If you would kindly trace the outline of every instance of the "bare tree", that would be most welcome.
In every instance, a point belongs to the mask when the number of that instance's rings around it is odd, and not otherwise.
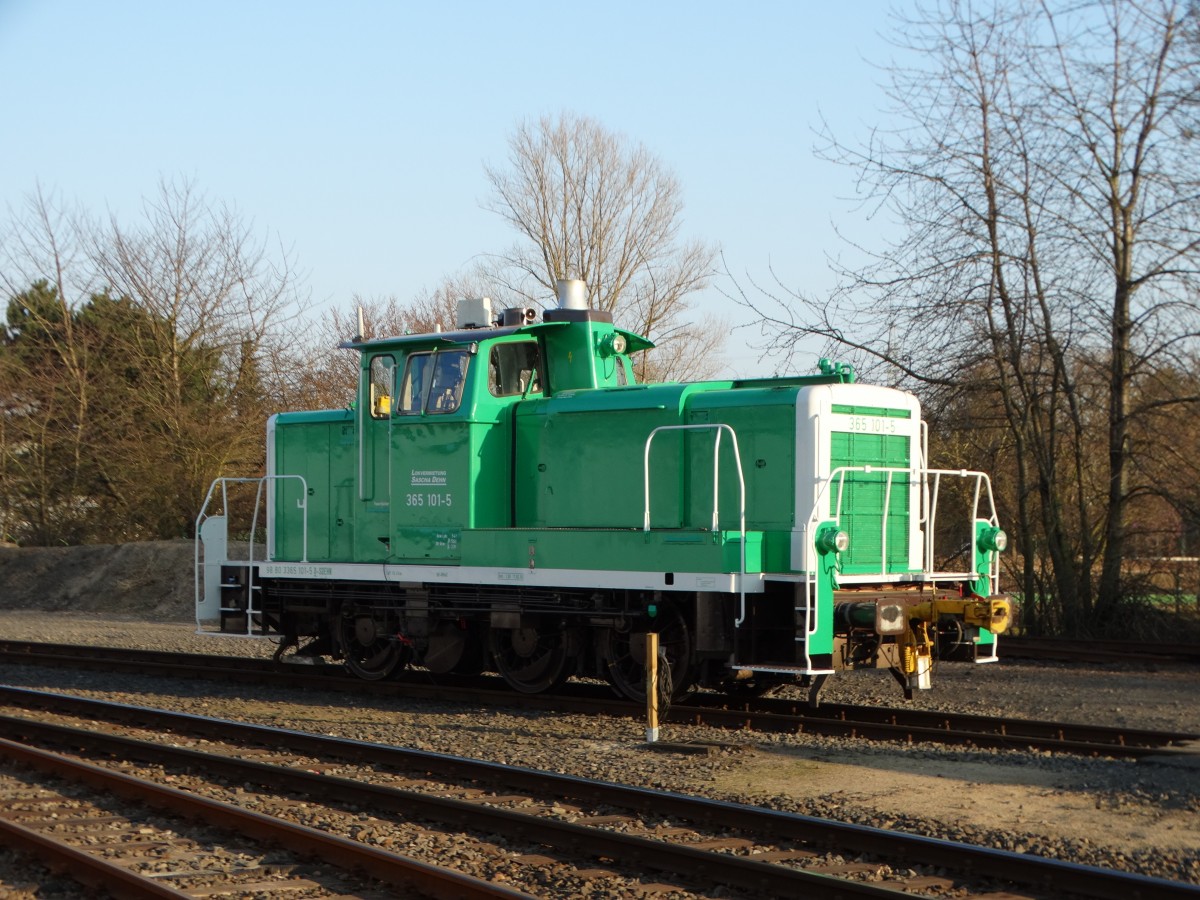
[[[299,346],[300,355],[289,368],[288,386],[283,392],[289,409],[327,409],[349,405],[356,395],[360,361],[358,355],[341,348],[342,344],[357,336],[368,340],[412,333],[447,331],[456,327],[458,300],[467,297],[487,296],[482,281],[472,274],[446,278],[436,289],[420,291],[411,301],[403,302],[393,295],[371,298],[354,295],[347,307],[329,307],[320,318],[310,340]],[[363,333],[358,336],[358,317],[361,309]]]
[[[86,448],[91,423],[91,352],[77,336],[72,311],[89,293],[85,250],[80,239],[79,212],[39,187],[26,198],[23,209],[10,211],[10,220],[0,239],[0,288],[9,301],[4,343],[9,344],[22,333],[35,335],[43,353],[34,371],[9,348],[0,367],[0,414],[4,419],[0,474],[5,482],[5,533],[27,535],[42,543],[75,539],[83,528],[80,499],[86,492],[93,462]]]
[[[1010,447],[1015,490],[1008,495],[1010,517],[1015,513],[1026,603],[1053,597],[1058,624],[1081,633],[1112,621],[1122,597],[1121,576],[1131,506],[1153,490],[1137,460],[1152,412],[1197,403],[1194,392],[1170,387],[1170,371],[1185,371],[1200,336],[1200,282],[1195,261],[1200,242],[1200,161],[1194,151],[1191,106],[1200,74],[1200,57],[1181,39],[1189,14],[1177,0],[986,3],[945,0],[897,21],[898,44],[915,62],[887,70],[897,131],[876,131],[864,145],[848,144],[827,133],[827,155],[856,169],[864,194],[904,224],[898,242],[874,252],[864,265],[840,269],[842,287],[823,299],[777,286],[741,292],[741,300],[756,309],[776,351],[787,352],[799,338],[814,335],[882,362],[897,378],[921,385],[934,406],[956,411],[972,440]]]
[[[147,523],[151,531],[185,533],[191,526],[196,504],[213,477],[230,468],[259,469],[264,403],[286,341],[285,323],[302,308],[288,252],[276,249],[235,211],[205,199],[189,181],[162,181],[155,197],[144,202],[142,221],[130,226],[113,217],[86,230],[87,246],[96,281],[113,297],[127,298],[138,313],[133,326],[121,332],[122,345],[114,348],[137,371],[137,429],[143,449],[131,458],[109,457],[105,481],[130,510],[156,503],[162,512]]]
[[[38,190],[0,236],[0,285],[6,293],[6,326],[0,334],[0,498],[3,529],[25,541],[49,543],[139,539],[187,534],[208,482],[228,465],[251,471],[261,468],[262,422],[284,347],[284,325],[299,306],[287,252],[274,253],[236,213],[206,201],[188,182],[163,182],[136,225],[111,216],[103,223],[67,209]]]
[[[691,382],[714,378],[724,363],[722,352],[729,329],[728,323],[716,316],[705,314],[697,321],[686,324],[677,329],[672,336],[652,349],[633,356],[633,363],[638,382],[645,383],[668,381]]]
[[[354,402],[360,373],[359,354],[343,348],[342,344],[358,337],[358,310],[362,310],[364,332],[361,337],[368,339],[403,333],[403,316],[396,296],[368,299],[355,294],[347,308],[328,307],[307,334],[308,340],[298,345],[285,368],[284,386],[278,395],[279,410],[320,409],[334,409],[348,406]]]
[[[486,205],[514,227],[521,239],[497,259],[496,282],[524,305],[538,306],[554,295],[557,279],[578,278],[587,282],[591,306],[613,312],[619,323],[648,337],[664,348],[664,356],[688,357],[688,353],[665,353],[672,342],[684,343],[694,337],[687,297],[709,283],[716,250],[700,241],[680,241],[683,207],[682,190],[675,176],[642,144],[632,144],[587,117],[567,114],[520,124],[509,139],[509,157],[505,166],[484,166],[494,194]],[[659,364],[655,375],[675,376],[675,366]]]

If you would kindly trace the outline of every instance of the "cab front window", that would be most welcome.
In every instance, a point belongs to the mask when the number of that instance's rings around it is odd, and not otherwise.
[[[461,404],[470,354],[464,350],[437,352],[434,357],[433,372],[430,391],[425,410],[431,413],[446,413],[456,411]]]
[[[423,413],[440,414],[456,411],[461,405],[471,353],[465,350],[448,350],[431,353],[419,353],[408,356],[400,388],[397,412],[401,415],[411,415]]]

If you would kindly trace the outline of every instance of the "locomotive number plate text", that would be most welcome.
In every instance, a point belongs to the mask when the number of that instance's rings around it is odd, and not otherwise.
[[[860,433],[885,434],[897,434],[897,419],[883,417],[848,415],[840,415],[838,424],[848,431]]]

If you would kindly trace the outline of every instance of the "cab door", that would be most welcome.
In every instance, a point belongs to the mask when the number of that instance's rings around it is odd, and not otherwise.
[[[474,465],[470,445],[470,411],[474,393],[472,383],[474,352],[473,347],[453,347],[445,349],[415,350],[406,355],[397,385],[396,402],[391,421],[390,473],[392,493],[390,540],[391,559],[398,562],[458,562],[461,557],[461,531],[469,522]]]

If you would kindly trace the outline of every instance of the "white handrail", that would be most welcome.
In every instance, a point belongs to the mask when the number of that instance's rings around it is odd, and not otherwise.
[[[806,572],[805,585],[805,627],[804,654],[805,670],[812,670],[811,642],[820,627],[820,611],[817,594],[817,586],[818,576],[815,568],[808,568]],[[807,522],[803,529],[807,545],[808,539]]]
[[[890,510],[891,491],[893,482],[894,473],[890,471],[887,474],[887,478],[881,524],[881,560],[884,566],[886,566],[887,554],[887,535],[888,517]]]
[[[297,507],[303,511],[302,545],[302,557],[300,561],[307,563],[307,540],[308,536],[307,517],[307,502],[308,490],[306,478],[297,474],[285,474],[254,477],[219,477],[212,482],[195,522],[194,577],[196,605],[200,603],[202,596],[200,557],[201,525],[209,517],[207,513],[215,490],[220,486],[222,512],[227,516],[229,509],[227,485],[232,484],[257,484],[248,545],[247,561],[249,568],[247,583],[246,633],[251,634],[253,614],[263,612],[253,606],[254,556],[254,538],[262,500],[263,488],[266,483],[286,479],[295,479],[301,482],[301,496],[297,501]],[[227,554],[223,562],[230,561]]]
[[[719,531],[719,454],[721,435],[727,431],[731,438],[739,485],[739,530],[740,534],[739,615],[734,627],[740,626],[745,618],[746,533],[745,516],[745,483],[736,431],[729,425],[724,423],[709,423],[705,424],[659,426],[651,431],[644,444],[644,508],[643,531],[650,532],[650,480],[649,459],[652,440],[662,431],[690,431],[715,430],[713,472],[713,507],[711,531]]]
[[[963,469],[955,470],[918,467],[841,466],[831,471],[821,483],[816,500],[805,523],[815,523],[826,517],[821,515],[823,503],[828,503],[828,495],[837,483],[837,501],[832,520],[839,526],[846,475],[854,473],[887,475],[882,542],[881,572],[887,572],[886,543],[886,519],[890,506],[890,498],[895,475],[904,475],[927,482],[929,476],[933,477],[932,495],[926,517],[924,565],[927,570],[933,571],[935,533],[941,475],[976,479],[970,508],[972,567],[976,545],[974,522],[980,519],[979,513],[980,501],[985,496],[990,508],[986,521],[997,526],[998,520],[990,478],[985,472]]]
[[[940,487],[940,473],[934,475],[934,485],[929,509],[927,513],[929,538],[926,542],[924,564],[926,569],[932,571],[934,567],[934,538],[937,514],[937,506]],[[928,483],[927,477],[923,482]]]

